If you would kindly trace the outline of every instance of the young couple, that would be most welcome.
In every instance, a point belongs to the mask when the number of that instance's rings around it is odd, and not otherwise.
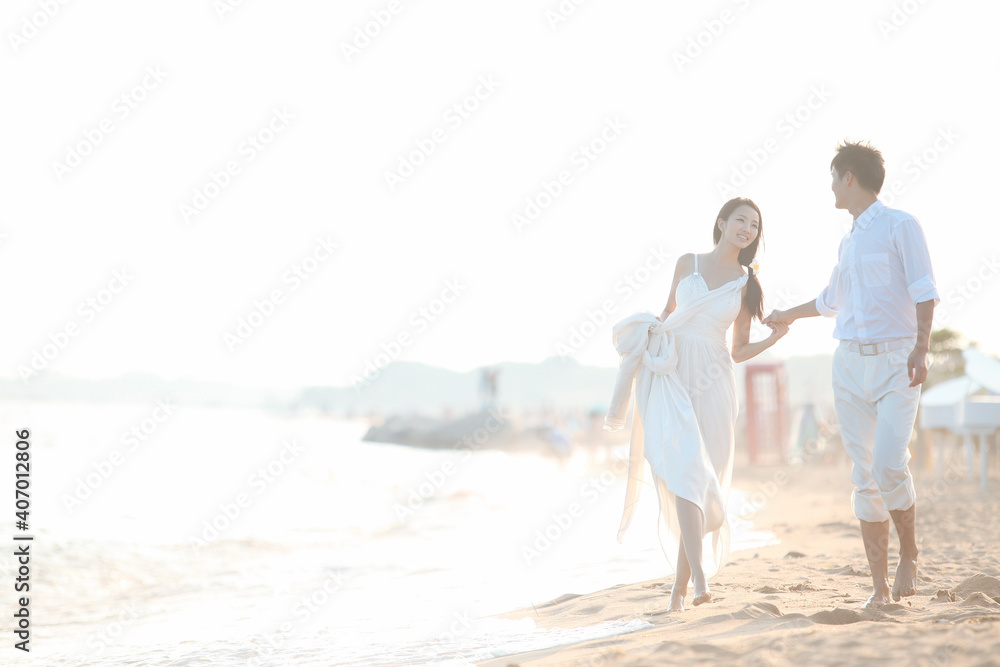
[[[616,431],[624,426],[633,388],[635,396],[625,507],[618,534],[619,542],[629,525],[644,474],[644,460],[650,464],[660,506],[659,540],[675,573],[669,610],[682,611],[689,581],[694,581],[693,605],[711,600],[708,580],[720,570],[728,555],[729,533],[726,508],[733,468],[734,431],[738,410],[733,364],[756,356],[782,338],[796,319],[821,315],[837,318],[833,335],[841,341],[834,356],[833,387],[843,443],[853,461],[853,511],[858,519],[875,589],[864,607],[881,605],[916,593],[915,491],[908,466],[908,448],[918,404],[920,385],[926,378],[929,340],[934,305],[939,301],[924,233],[914,216],[884,206],[877,198],[885,177],[882,154],[868,144],[844,142],[830,164],[836,208],[848,210],[854,218],[854,227],[842,240],[830,281],[815,299],[785,311],[775,310],[764,318],[762,289],[751,265],[764,232],[760,209],[749,198],[732,199],[721,208],[713,227],[714,250],[704,254],[687,254],[679,258],[667,303],[660,317],[638,312],[613,327],[613,341],[622,359],[604,428]],[[900,556],[891,590],[888,583],[889,519],[895,524],[900,541]],[[749,342],[750,326],[755,317],[771,328],[771,334],[760,342]],[[725,332],[735,322],[731,351],[726,345]]]

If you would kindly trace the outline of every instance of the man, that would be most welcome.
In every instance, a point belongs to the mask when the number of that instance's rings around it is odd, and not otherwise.
[[[917,552],[915,532],[915,491],[908,465],[910,455],[908,447],[918,406],[920,387],[927,375],[927,358],[934,307],[939,301],[926,242],[920,223],[908,213],[886,207],[878,198],[885,174],[883,155],[869,144],[844,142],[831,162],[832,187],[836,208],[850,211],[855,224],[840,244],[838,262],[827,285],[816,299],[784,311],[774,310],[763,322],[792,322],[801,317],[837,316],[833,336],[841,341],[834,355],[833,387],[843,443],[853,461],[853,511],[858,518],[875,589],[865,605],[866,609],[889,603],[888,564],[889,518],[894,522],[900,541],[900,556],[891,591],[892,600],[916,594]]]

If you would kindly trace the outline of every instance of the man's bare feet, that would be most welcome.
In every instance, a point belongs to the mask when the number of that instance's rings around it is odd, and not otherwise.
[[[888,582],[885,582],[884,587],[876,587],[869,599],[864,603],[863,608],[868,609],[873,609],[885,605],[889,603],[889,591]]]
[[[869,522],[860,520],[861,531],[867,558],[871,571],[873,586],[873,593],[862,607],[866,609],[872,609],[889,603],[890,588],[888,582],[888,544],[890,531],[889,520],[878,522]]]
[[[899,601],[901,597],[906,597],[916,595],[917,560],[905,558],[901,557],[897,566],[892,589],[892,600]]]
[[[900,557],[893,582],[892,593],[892,599],[897,602],[903,597],[916,595],[918,550],[917,548],[915,531],[916,509],[914,504],[907,509],[890,511],[891,517],[896,526],[900,544]]]

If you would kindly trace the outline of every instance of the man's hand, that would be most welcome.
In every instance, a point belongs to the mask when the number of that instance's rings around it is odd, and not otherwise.
[[[772,310],[770,314],[762,320],[762,324],[767,325],[778,323],[781,323],[789,325],[795,320],[787,316],[787,311],[777,310]]]
[[[908,376],[911,381],[908,387],[915,387],[921,384],[926,380],[928,371],[927,358],[927,350],[919,347],[914,347],[908,358]]]

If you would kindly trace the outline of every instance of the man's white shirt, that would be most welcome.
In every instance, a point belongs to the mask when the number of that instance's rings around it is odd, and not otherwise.
[[[838,262],[827,285],[816,299],[816,308],[821,315],[837,318],[833,334],[836,339],[867,343],[914,337],[917,332],[915,304],[930,300],[940,302],[934,279],[927,243],[919,222],[910,214],[886,206],[877,200],[855,219],[854,227],[840,243]]]

